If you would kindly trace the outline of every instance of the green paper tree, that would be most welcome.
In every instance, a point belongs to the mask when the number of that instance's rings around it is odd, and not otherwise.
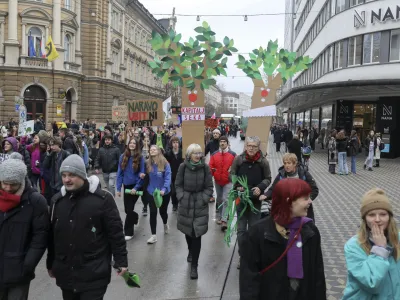
[[[270,40],[266,49],[262,47],[253,50],[249,55],[250,60],[246,60],[242,55],[238,56],[239,61],[235,65],[244,72],[250,78],[258,80],[262,80],[262,76],[260,72],[260,67],[264,71],[266,75],[271,76],[276,72],[280,73],[283,83],[284,83],[290,78],[294,76],[296,73],[306,69],[311,65],[312,59],[307,56],[297,56],[296,52],[291,52],[285,49],[280,49],[278,52],[278,44],[277,40],[274,42]]]
[[[154,60],[148,63],[156,77],[162,78],[163,85],[171,81],[175,87],[185,87],[193,91],[197,85],[203,91],[211,86],[216,84],[214,77],[219,75],[226,76],[227,60],[237,49],[233,47],[234,41],[225,36],[222,43],[215,41],[215,34],[207,22],[203,22],[201,26],[194,29],[198,34],[195,38],[190,38],[188,42],[182,43],[181,40],[182,36],[171,29],[168,34],[161,35],[155,31],[152,32],[152,39],[148,41],[157,55]]]

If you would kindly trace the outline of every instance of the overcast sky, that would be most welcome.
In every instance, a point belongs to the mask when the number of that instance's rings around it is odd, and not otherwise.
[[[246,23],[243,17],[201,17],[201,21],[197,22],[195,17],[190,17],[178,16],[176,31],[182,34],[182,41],[187,41],[191,35],[193,38],[196,34],[193,29],[201,24],[204,20],[208,22],[214,32],[216,32],[216,40],[222,42],[224,35],[234,39],[236,48],[242,53],[250,52],[251,50],[260,46],[266,47],[269,40],[273,40],[278,39],[279,45],[283,47],[284,29],[284,15],[270,16],[249,17]],[[176,9],[176,14],[193,14],[197,15],[208,14],[243,14],[276,13],[284,13],[285,7],[285,0],[248,0],[244,1],[232,0],[204,0],[200,1],[186,0],[142,0],[141,2],[158,20],[164,16],[155,15],[162,13],[172,13],[173,7]],[[221,77],[216,78],[218,83],[224,83],[227,91],[243,92],[247,94],[251,94],[253,90],[253,85],[251,79],[244,77],[237,77],[233,78],[230,76],[245,76],[245,74],[234,66],[237,60],[237,55],[233,55],[228,61],[227,78]]]

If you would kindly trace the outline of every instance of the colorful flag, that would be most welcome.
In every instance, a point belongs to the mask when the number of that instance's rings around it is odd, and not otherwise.
[[[46,58],[46,54],[45,43],[44,38],[43,36],[40,43],[41,47],[40,52],[41,52],[40,54],[42,58]]]
[[[31,57],[36,57],[36,54],[34,42],[34,36],[33,38],[30,34],[30,36],[28,36],[28,56]]]
[[[215,112],[214,112],[211,118],[212,119],[216,119],[216,117]]]
[[[46,56],[48,60],[48,61],[52,62],[53,61],[59,57],[59,53],[58,53],[54,44],[51,37],[50,35],[46,44],[46,48],[47,52],[46,51]]]

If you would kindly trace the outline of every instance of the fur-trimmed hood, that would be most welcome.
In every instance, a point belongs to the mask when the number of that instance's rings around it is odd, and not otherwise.
[[[100,184],[100,179],[95,175],[93,175],[88,178],[87,179],[89,183],[89,192],[93,194],[96,191]],[[63,187],[62,185],[61,191],[60,189],[61,194],[63,197],[65,196],[67,192],[64,185]]]

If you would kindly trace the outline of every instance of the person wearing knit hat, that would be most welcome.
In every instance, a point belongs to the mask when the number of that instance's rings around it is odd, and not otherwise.
[[[0,235],[0,239],[2,246],[0,249],[0,273],[3,274],[0,278],[0,299],[28,300],[30,281],[35,277],[34,273],[36,267],[40,261],[47,247],[49,224],[48,208],[46,200],[42,195],[32,188],[27,177],[27,168],[18,153],[14,152],[9,159],[0,164],[0,222],[1,226]]]
[[[395,219],[392,205],[387,195],[382,189],[374,188],[364,194],[362,198],[360,211],[361,215],[361,224],[357,235],[351,238],[345,245],[344,249],[346,262],[348,273],[347,284],[344,293],[343,300],[358,299],[400,299],[400,254],[399,231]]]
[[[83,159],[78,155],[77,154],[73,154],[69,156],[62,162],[60,169],[60,173],[66,172],[77,175],[78,176],[83,179],[87,179],[86,167],[85,167]]]

